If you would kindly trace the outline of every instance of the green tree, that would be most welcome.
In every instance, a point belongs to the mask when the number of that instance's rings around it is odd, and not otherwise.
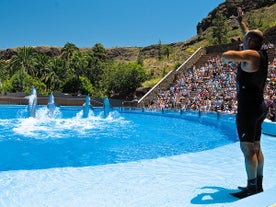
[[[69,66],[72,71],[74,71],[74,74],[77,79],[76,80],[76,88],[78,89],[80,86],[80,76],[83,75],[87,68],[89,63],[89,59],[88,61],[89,56],[85,53],[79,51],[75,51],[72,56],[70,60]]]
[[[80,76],[80,93],[86,95],[91,94],[89,95],[94,95],[94,90],[92,85],[88,78],[84,76]]]
[[[52,64],[48,63],[45,66],[41,71],[40,79],[46,86],[49,91],[54,91],[59,90],[59,84],[60,80],[56,73],[55,72],[51,67],[51,65]]]
[[[75,51],[78,51],[79,49],[75,44],[68,42],[68,44],[67,42],[61,50],[61,58],[66,60],[69,61]]]
[[[9,85],[10,83],[11,92],[25,92],[27,95],[30,91],[32,86],[34,86],[36,89],[38,93],[46,95],[47,94],[46,85],[43,83],[38,79],[31,76],[25,71],[19,70],[21,71],[17,71],[11,78],[10,81]]]
[[[72,69],[71,71],[68,65],[68,62],[63,59],[62,59],[55,57],[48,62],[47,68],[51,71],[54,72],[55,76],[56,77],[52,78],[50,76],[51,83],[54,88],[52,91],[57,90],[58,90],[62,91],[62,87],[64,83],[72,77],[73,73]]]
[[[11,88],[12,92],[22,92],[25,87],[25,83],[24,81],[28,74],[27,73],[25,70],[20,70],[18,71],[12,76],[10,81],[11,85]]]
[[[161,40],[159,40],[158,45],[158,60],[162,60],[163,57],[162,52],[162,45]]]
[[[143,60],[144,62],[144,57],[141,49],[140,48],[137,59],[137,63],[142,66],[144,65]]]
[[[248,17],[247,21],[248,25],[249,28],[254,29],[260,28],[263,27],[263,16],[262,16],[256,20],[256,16],[255,18],[252,12],[253,11],[250,11]]]
[[[92,51],[93,53],[95,58],[104,62],[108,61],[107,51],[106,50],[102,44],[98,43],[97,43],[93,46]]]
[[[43,76],[45,72],[45,68],[47,68],[47,65],[50,60],[50,57],[43,54],[37,54],[36,59],[37,59],[36,62],[35,69],[36,67],[35,71],[36,69],[36,77],[41,78],[43,77],[41,76]]]
[[[62,91],[66,93],[71,93],[76,95],[79,91],[78,91],[79,89],[79,85],[78,87],[79,81],[79,79],[75,76],[73,76],[69,79],[65,81],[67,82],[64,82],[62,87]]]
[[[106,49],[100,44],[95,44],[95,45],[89,52],[89,63],[87,68],[84,73],[84,75],[88,77],[90,81],[97,90],[101,90],[101,88],[104,71],[107,71],[107,68],[109,68],[111,64],[112,66],[112,61],[108,58]]]
[[[227,43],[227,28],[226,23],[225,23],[227,19],[226,18],[222,13],[218,11],[216,14],[216,16],[213,22],[213,26],[212,30],[213,44],[223,44]]]
[[[107,91],[109,95],[114,94],[119,94],[117,93],[124,94],[128,94],[133,93],[136,89],[136,88],[140,87],[142,82],[146,80],[147,76],[146,74],[146,70],[140,65],[136,63],[122,63],[117,65],[116,66],[115,64],[113,69],[108,72],[106,79],[106,85]]]
[[[164,45],[162,48],[162,56],[164,56],[168,59],[172,52],[173,52],[173,48],[172,47],[168,45]]]
[[[4,80],[9,78],[9,72],[8,68],[9,64],[8,63],[4,61],[0,61],[0,82]]]
[[[8,79],[9,81],[9,71],[8,69],[9,65],[8,63],[4,61],[0,61],[0,93],[3,95],[7,93],[11,88]]]
[[[92,95],[94,94],[94,90],[92,85],[88,78],[84,76],[76,77],[78,76],[74,76],[66,82],[63,87],[63,92],[67,93],[71,93],[76,95],[80,93],[80,94],[87,95],[89,94]]]
[[[31,47],[23,47],[17,49],[17,55],[13,56],[11,60],[10,66],[14,73],[15,71],[21,70],[25,71],[32,76],[35,76],[35,70],[36,58],[36,54],[33,48]]]
[[[12,91],[12,86],[10,81],[8,80],[10,79],[6,79],[2,81],[1,80],[0,87],[0,91],[1,95],[5,95],[7,93]]]

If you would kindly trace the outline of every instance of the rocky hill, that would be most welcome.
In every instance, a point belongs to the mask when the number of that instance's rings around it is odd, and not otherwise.
[[[210,27],[217,11],[221,12],[228,18],[232,15],[236,13],[236,9],[237,7],[241,7],[243,9],[244,13],[255,10],[265,7],[270,6],[276,3],[275,0],[227,0],[223,3],[222,3],[216,8],[209,13],[207,17],[202,20],[197,26],[197,34],[198,34],[203,31],[204,31]]]
[[[215,17],[215,13],[219,10],[228,17],[235,13],[238,6],[242,7],[245,13],[256,10],[258,14],[264,12],[257,9],[269,7],[274,4],[276,5],[275,0],[226,0],[225,2],[220,4],[219,6],[209,13],[207,17],[202,20],[197,26],[198,35],[185,41],[165,45],[170,47],[171,51],[169,56],[162,60],[158,59],[158,55],[160,51],[160,45],[156,44],[145,47],[124,47],[108,48],[106,49],[109,57],[113,59],[115,62],[119,62],[136,61],[139,54],[142,55],[144,63],[145,68],[155,74],[155,77],[161,77],[165,73],[174,68],[177,64],[181,63],[186,59],[199,47],[204,47],[209,44],[206,35],[209,32],[205,32],[210,28]],[[33,47],[37,52],[45,54],[51,57],[58,56],[61,54],[61,47],[42,46]],[[9,60],[12,56],[16,54],[16,48],[12,49],[0,50],[0,60]],[[275,35],[275,28],[270,30],[270,33]],[[80,50],[85,51],[89,50],[89,48],[80,48]],[[271,16],[271,21],[275,21],[275,16]],[[275,7],[271,7],[272,13],[276,13],[274,11]],[[202,34],[198,34],[200,30]]]

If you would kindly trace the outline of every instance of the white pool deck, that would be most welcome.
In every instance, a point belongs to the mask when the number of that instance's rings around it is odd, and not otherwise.
[[[183,154],[177,156],[141,161],[100,166],[93,166],[74,168],[69,167],[65,168],[57,168],[38,170],[26,170],[6,171],[0,172],[0,206],[3,207],[188,207],[192,206],[197,207],[206,206],[211,207],[224,206],[239,207],[243,206],[258,207],[265,207],[276,204],[276,138],[270,136],[262,135],[262,145],[265,157],[264,180],[264,192],[241,200],[237,200],[229,195],[230,192],[236,191],[238,185],[245,185],[246,179],[243,156],[240,151],[238,142],[213,149],[196,153]]]

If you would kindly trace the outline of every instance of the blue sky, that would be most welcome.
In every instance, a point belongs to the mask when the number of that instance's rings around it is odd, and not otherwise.
[[[224,0],[194,0],[190,1],[182,0],[1,0],[0,7],[0,21],[1,25],[0,46],[0,50],[3,49],[27,46],[64,46],[68,41],[79,47],[92,47],[97,43],[101,43],[106,48],[132,46],[137,46],[142,47],[154,44],[163,43],[170,43],[184,41],[195,35],[196,35],[196,25]]]

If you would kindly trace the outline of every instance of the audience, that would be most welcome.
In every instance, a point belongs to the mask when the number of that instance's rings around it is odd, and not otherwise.
[[[159,89],[154,96],[147,107],[149,108],[168,109],[178,109],[199,111],[216,111],[233,114],[237,112],[236,96],[236,87],[235,83],[236,73],[236,64],[234,63],[228,65],[222,62],[221,57],[209,57],[208,62],[203,66],[198,68],[194,67],[183,72],[177,75],[174,82],[169,87],[167,90],[163,90]],[[270,111],[267,118],[273,119],[275,116],[275,110],[273,102],[276,97],[275,95],[276,83],[276,56],[273,61],[269,66],[268,77],[268,81],[265,92],[265,98]]]

